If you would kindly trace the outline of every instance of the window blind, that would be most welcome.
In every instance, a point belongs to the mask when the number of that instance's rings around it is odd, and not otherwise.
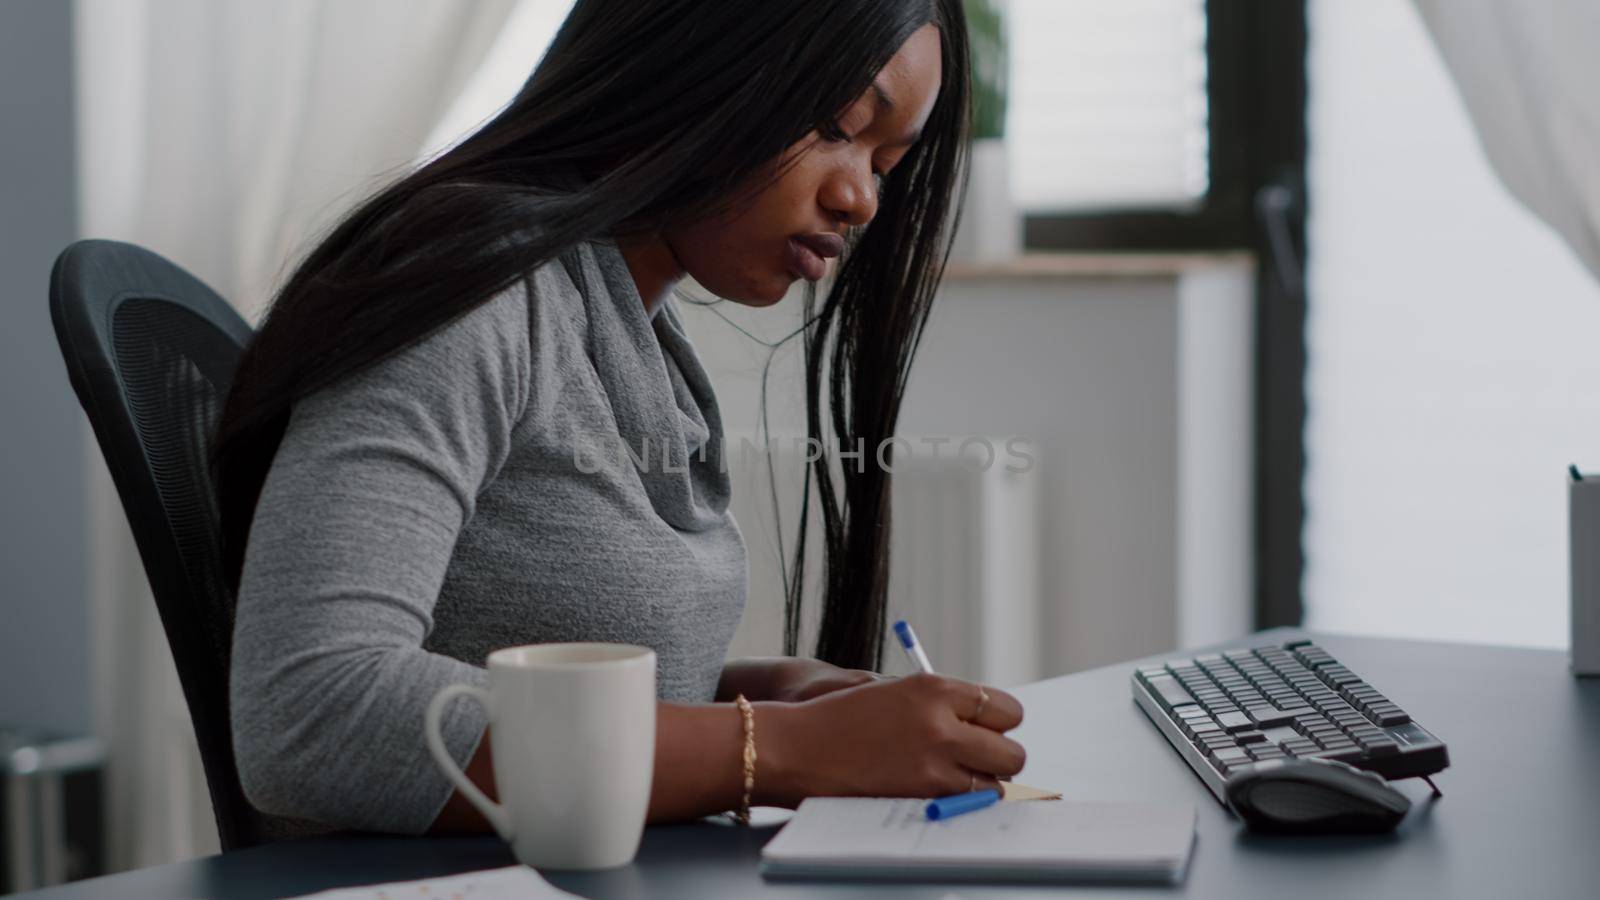
[[[1011,64],[1006,131],[1012,168],[1012,186],[1018,205],[1029,212],[1090,212],[1109,209],[1182,208],[1194,205],[1207,191],[1209,163],[1205,0],[1009,0],[1007,26]]]

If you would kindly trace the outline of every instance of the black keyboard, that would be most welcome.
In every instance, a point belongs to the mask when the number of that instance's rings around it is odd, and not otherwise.
[[[1132,681],[1134,699],[1221,802],[1227,777],[1269,760],[1314,756],[1338,760],[1392,779],[1430,775],[1448,766],[1447,746],[1410,718],[1405,711],[1308,639],[1286,643],[1203,655],[1137,670]]]

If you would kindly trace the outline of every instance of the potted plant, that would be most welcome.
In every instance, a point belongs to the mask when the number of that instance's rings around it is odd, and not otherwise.
[[[1003,0],[964,0],[972,59],[972,137],[969,185],[961,222],[952,251],[952,257],[969,262],[993,262],[1008,260],[1020,253],[1021,237],[1020,219],[1011,195],[1008,152],[1004,138],[1009,70]]]

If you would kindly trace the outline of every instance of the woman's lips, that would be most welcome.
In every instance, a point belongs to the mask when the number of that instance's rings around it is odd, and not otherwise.
[[[826,270],[826,260],[793,237],[788,241],[788,262],[791,274],[809,281],[817,281],[824,277]]]
[[[791,237],[788,242],[788,262],[791,273],[798,277],[814,282],[824,277],[827,267],[826,259],[838,256],[843,250],[843,240],[839,235],[830,233],[817,233]]]

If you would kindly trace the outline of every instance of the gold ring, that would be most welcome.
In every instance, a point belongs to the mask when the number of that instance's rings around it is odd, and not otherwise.
[[[979,689],[978,703],[971,721],[976,722],[981,716],[984,711],[989,700],[989,695],[980,684]]]

